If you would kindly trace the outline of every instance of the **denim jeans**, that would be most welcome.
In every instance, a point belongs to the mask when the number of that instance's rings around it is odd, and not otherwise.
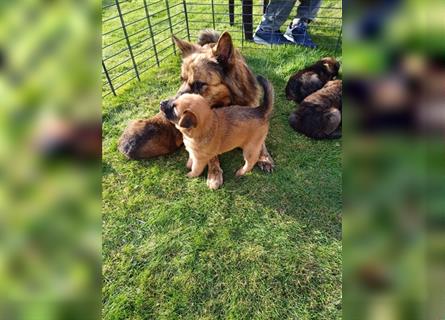
[[[271,0],[267,7],[261,23],[260,28],[267,32],[271,32],[279,30],[279,29],[288,18],[297,0]],[[321,0],[300,0],[297,10],[296,18],[305,18],[311,20],[315,19],[316,16],[321,4]]]

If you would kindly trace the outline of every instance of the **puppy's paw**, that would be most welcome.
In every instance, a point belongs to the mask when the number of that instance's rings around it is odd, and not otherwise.
[[[194,178],[199,176],[199,175],[195,173],[192,171],[191,171],[185,175],[189,178]]]
[[[245,171],[243,167],[239,169],[238,169],[235,174],[237,176],[235,177],[240,177],[245,175],[246,173],[246,169]]]
[[[269,173],[271,173],[275,167],[273,161],[267,158],[260,158],[260,159],[257,163],[258,167],[263,171]]]

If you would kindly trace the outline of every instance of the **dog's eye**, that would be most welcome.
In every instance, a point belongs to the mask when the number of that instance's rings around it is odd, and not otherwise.
[[[194,92],[198,92],[202,90],[202,89],[206,84],[206,83],[199,81],[195,81],[192,85],[192,89]]]
[[[182,76],[181,75],[180,79],[183,83],[184,82],[187,80]]]

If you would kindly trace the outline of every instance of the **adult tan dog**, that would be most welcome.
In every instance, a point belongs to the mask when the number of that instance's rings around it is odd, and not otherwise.
[[[235,105],[248,106],[259,106],[260,90],[256,78],[239,52],[233,45],[230,34],[226,32],[221,35],[212,30],[205,30],[199,35],[198,45],[174,37],[175,43],[182,54],[181,79],[182,83],[177,93],[176,97],[186,93],[198,94],[205,98],[212,108]],[[156,156],[155,152],[149,152],[155,148],[150,143],[149,139],[156,139],[156,135],[151,135],[146,139],[135,139],[135,137],[145,137],[144,131],[151,126],[140,125],[127,128],[125,138],[120,139],[119,150],[131,158],[133,154],[140,158]],[[219,165],[218,158],[214,157],[209,163],[207,184],[213,188],[216,188],[223,183],[222,171]],[[268,172],[272,171],[274,165],[271,157],[263,143],[258,164],[261,169]],[[165,135],[173,140],[167,145],[172,147],[171,152],[179,148],[174,135]],[[163,126],[175,129],[171,123],[164,119]],[[150,122],[150,119],[141,121]]]
[[[191,178],[199,176],[212,158],[239,147],[242,149],[245,162],[244,166],[236,172],[236,176],[241,176],[251,171],[253,167],[257,162],[269,128],[269,121],[273,106],[273,88],[265,78],[258,76],[257,78],[264,91],[263,103],[257,108],[242,106],[234,106],[212,109],[206,99],[196,94],[184,94],[175,99],[163,101],[160,108],[168,120],[172,122],[183,135],[184,144],[189,154],[189,159],[187,166],[192,170],[186,175]]]

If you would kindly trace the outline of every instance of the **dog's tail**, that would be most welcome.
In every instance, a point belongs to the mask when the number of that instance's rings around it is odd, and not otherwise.
[[[217,43],[221,34],[216,31],[211,29],[205,29],[200,32],[198,36],[198,43],[200,46],[204,46],[206,44],[213,43]]]
[[[259,83],[263,89],[263,100],[259,107],[258,106],[257,110],[261,115],[263,118],[268,119],[270,118],[273,109],[274,97],[274,92],[272,84],[265,78],[259,75],[258,74],[257,79]]]

